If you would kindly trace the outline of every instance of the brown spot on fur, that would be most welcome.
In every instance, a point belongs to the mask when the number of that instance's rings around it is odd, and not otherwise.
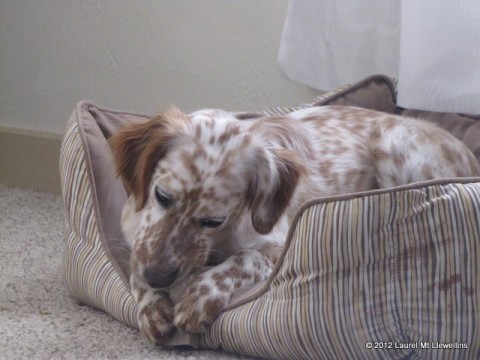
[[[329,160],[325,160],[320,164],[319,169],[320,173],[324,175],[325,176],[330,173],[333,165],[333,162]]]
[[[216,281],[214,282],[223,281],[225,279],[225,275],[220,273],[215,273],[213,274],[212,275],[212,280]]]
[[[376,148],[372,150],[372,157],[375,162],[378,162],[388,160],[390,157],[388,153],[381,149]]]
[[[225,160],[220,167],[215,173],[215,175],[222,179],[228,178],[228,176],[230,173],[231,166],[228,165],[230,165],[229,163],[225,163]]]
[[[141,263],[146,263],[147,259],[148,259],[149,253],[148,248],[145,241],[142,241],[138,243],[135,249],[135,256],[137,260]]]
[[[222,292],[226,292],[230,291],[230,286],[227,285],[225,281],[227,277],[226,274],[222,274],[216,273],[212,275],[212,278],[215,282],[215,284],[218,290]]]
[[[192,284],[194,285],[190,285],[188,289],[190,293],[196,293],[198,290],[198,284]]]
[[[331,115],[328,113],[326,114],[318,115],[314,115],[308,116],[302,119],[303,122],[313,122],[313,124],[317,125],[321,128],[323,129],[325,126],[325,122],[331,119]]]
[[[146,226],[144,230],[144,234],[142,239],[143,244],[144,244],[151,238],[155,231],[157,226],[154,224],[155,225],[150,225]]]
[[[399,168],[405,165],[405,164],[407,160],[405,155],[401,153],[397,153],[393,155],[393,161],[395,166]]]
[[[216,281],[224,281],[225,279],[226,278],[234,280],[241,280],[250,279],[251,275],[245,272],[242,268],[235,266],[233,266],[222,274],[217,274]]]
[[[224,303],[221,299],[217,299],[212,301],[208,301],[205,307],[205,312],[206,318],[212,321],[216,318],[223,308],[224,307]],[[205,324],[208,325],[210,324]]]
[[[422,172],[422,175],[425,180],[432,179],[434,178],[434,172],[432,168],[433,167],[427,166],[429,165],[424,165],[421,172]]]
[[[202,134],[202,128],[201,124],[196,124],[195,127],[195,137],[198,139],[200,139]]]
[[[210,289],[209,286],[205,285],[201,285],[199,289],[198,290],[199,295],[201,296],[205,296],[209,294],[210,293]]]
[[[181,156],[181,160],[184,167],[190,171],[192,178],[196,180],[196,181],[200,181],[201,177],[200,171],[196,164],[194,160],[196,158],[192,155],[183,153]]]
[[[396,127],[398,122],[397,121],[395,118],[389,117],[385,119],[383,123],[386,131],[390,131],[395,127]]]
[[[221,135],[218,140],[219,145],[220,144],[224,144],[225,143],[233,137],[238,135],[240,132],[240,128],[237,126],[231,126],[225,130]]]
[[[234,262],[235,265],[241,267],[244,265],[244,260],[243,256],[236,256]]]
[[[213,165],[215,161],[215,159],[211,156],[209,155],[207,158],[207,160],[209,164],[209,165]]]
[[[361,191],[365,189],[371,189],[373,175],[364,169],[359,170],[353,170],[347,171],[343,178],[343,185],[345,189],[349,189],[351,191]]]
[[[141,313],[145,314],[149,319],[158,319],[157,321],[164,323],[171,323],[173,320],[173,304],[169,297],[164,291],[160,290],[160,294],[157,290],[154,294],[158,296],[155,301],[142,309],[140,309]]]
[[[244,150],[251,146],[251,142],[252,140],[250,136],[244,136],[242,139],[241,146],[241,150]]]
[[[381,137],[381,129],[379,127],[375,127],[371,132],[370,137],[372,142],[378,141]]]
[[[331,152],[335,155],[338,156],[345,153],[349,152],[351,150],[346,146],[338,146]]]
[[[356,124],[355,129],[358,132],[362,132],[366,129],[366,125],[362,122],[360,122]]]
[[[444,143],[443,142],[440,146],[441,152],[443,157],[448,161],[453,164],[457,162],[458,160],[457,152],[452,149],[451,147]]]
[[[207,154],[203,146],[199,144],[198,144],[194,152],[191,157],[193,158],[191,159],[197,159],[201,157],[207,157]]]
[[[230,286],[227,285],[225,281],[221,281],[223,282],[218,282],[216,283],[217,289],[221,292],[227,293],[227,292],[231,291],[231,290]]]
[[[225,151],[223,155],[222,156],[222,161],[220,165],[218,170],[216,171],[215,176],[219,177],[221,179],[228,179],[230,174],[231,174],[231,171],[235,157],[235,153],[232,151]]]
[[[255,274],[254,278],[254,282],[257,283],[258,283],[264,280],[263,277],[258,274]]]

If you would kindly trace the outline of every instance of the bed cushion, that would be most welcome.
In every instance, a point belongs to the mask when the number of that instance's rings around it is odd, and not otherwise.
[[[480,298],[477,292],[478,285],[480,196],[479,179],[450,179],[443,182],[415,184],[408,187],[327,199],[314,199],[300,210],[291,229],[284,257],[268,282],[257,285],[238,294],[205,335],[174,338],[171,344],[224,349],[244,354],[274,359],[349,358],[398,358],[416,349],[366,349],[366,341],[396,341],[400,343],[411,341],[469,341],[468,349],[455,349],[447,354],[469,355],[479,350]],[[111,110],[83,101],[78,104],[68,122],[61,149],[60,168],[67,229],[65,240],[63,275],[70,293],[80,301],[105,311],[129,326],[136,327],[136,306],[129,288],[129,252],[120,229],[120,212],[127,195],[121,181],[116,178],[108,138],[127,121],[149,119],[150,115]],[[315,105],[351,105],[393,113],[413,114],[437,123],[465,142],[480,159],[480,122],[478,117],[469,115],[428,113],[398,108],[395,102],[395,85],[388,77],[374,76],[360,82],[327,93],[308,104],[285,108],[266,109],[262,114],[284,114],[299,108]],[[422,354],[438,351],[432,348],[422,350]]]
[[[411,359],[474,358],[480,349],[479,343],[480,297],[477,290],[480,283],[479,263],[480,249],[480,184],[474,179],[463,182],[459,180],[424,183],[399,188],[313,200],[301,208],[292,224],[283,259],[270,280],[249,296],[232,306],[218,318],[202,340],[202,347],[219,348],[264,358],[281,359]],[[447,352],[436,343],[454,347]]]

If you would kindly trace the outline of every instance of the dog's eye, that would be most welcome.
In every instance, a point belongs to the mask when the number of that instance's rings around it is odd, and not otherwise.
[[[155,189],[155,195],[158,202],[162,207],[166,209],[170,207],[171,206],[173,202],[172,198],[168,195],[162,190],[157,187]]]
[[[208,218],[200,219],[199,222],[202,227],[209,228],[215,228],[221,225],[225,221],[225,217],[219,217],[215,218]]]

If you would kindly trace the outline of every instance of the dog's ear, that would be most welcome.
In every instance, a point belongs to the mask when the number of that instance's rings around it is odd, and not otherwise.
[[[144,206],[148,198],[148,194],[149,186],[153,172],[158,161],[165,156],[175,136],[174,132],[171,125],[172,121],[172,116],[176,118],[184,115],[176,108],[165,114],[161,114],[143,123],[131,123],[120,129],[109,141],[112,150],[114,162],[119,176],[120,176],[128,192],[134,195],[136,204],[136,211],[141,210]]]
[[[304,171],[304,166],[297,159],[297,155],[287,150],[257,149],[254,154],[251,177],[247,191],[247,203],[252,212],[252,223],[255,230],[261,234],[266,234],[271,231],[288,205],[291,199],[301,175]]]

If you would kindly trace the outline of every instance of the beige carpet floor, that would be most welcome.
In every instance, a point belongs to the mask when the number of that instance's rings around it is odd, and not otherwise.
[[[154,359],[158,360],[175,359],[201,360],[214,359],[248,359],[239,355],[212,351],[193,351],[155,347],[142,338],[138,331],[128,327],[102,312],[86,306],[81,306],[68,293],[61,279],[61,265],[63,249],[63,215],[62,202],[59,196],[26,190],[8,188],[0,184],[0,359]]]

